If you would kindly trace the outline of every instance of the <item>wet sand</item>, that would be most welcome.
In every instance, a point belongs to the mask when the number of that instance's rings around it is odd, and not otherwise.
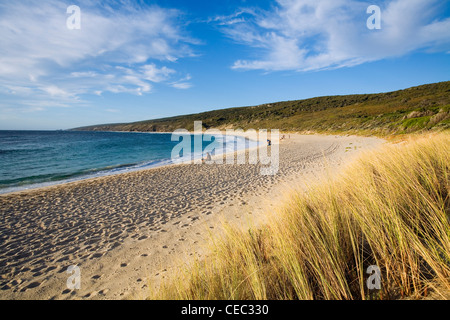
[[[103,299],[146,298],[150,287],[156,286],[172,268],[176,268],[184,261],[188,261],[194,256],[203,257],[207,252],[205,246],[211,235],[219,232],[223,221],[244,225],[248,223],[261,223],[268,212],[281,201],[290,188],[307,188],[307,181],[313,181],[328,173],[336,173],[362,151],[374,148],[382,144],[383,140],[372,138],[290,134],[279,145],[280,163],[278,173],[272,176],[260,175],[261,164],[228,165],[224,164],[182,164],[115,175],[4,195],[0,195],[0,299]],[[72,290],[67,287],[67,279],[72,275],[66,272],[70,265],[77,265],[80,269],[81,288]]]

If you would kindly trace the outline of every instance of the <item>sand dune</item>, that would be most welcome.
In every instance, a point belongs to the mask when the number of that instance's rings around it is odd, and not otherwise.
[[[323,175],[326,167],[331,174],[336,171],[361,151],[378,146],[384,141],[376,138],[292,135],[280,143],[280,166],[277,176],[264,176],[260,174],[260,164],[231,165],[185,164],[133,172],[0,196],[0,299],[102,299],[145,298],[149,286],[156,286],[166,272],[191,256],[205,254],[204,246],[211,233],[219,232],[221,220],[233,223],[259,222],[264,220],[264,214],[284,196],[284,190],[290,186],[305,187],[306,180]],[[78,265],[81,271],[81,289],[69,290],[66,283],[70,275],[66,272],[69,265]]]

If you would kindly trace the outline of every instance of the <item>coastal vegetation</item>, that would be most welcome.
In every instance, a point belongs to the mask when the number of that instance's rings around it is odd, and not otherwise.
[[[179,128],[184,128],[192,132],[194,121],[202,121],[204,128],[231,129],[278,129],[291,132],[337,134],[341,133],[384,136],[417,132],[426,132],[430,130],[444,130],[450,128],[450,81],[431,84],[386,93],[320,97],[302,100],[279,102],[247,107],[231,108],[200,113],[131,123],[98,125],[74,129],[78,130],[113,131],[171,132]]]

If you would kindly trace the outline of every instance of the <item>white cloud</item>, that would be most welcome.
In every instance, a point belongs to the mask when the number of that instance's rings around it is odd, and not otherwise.
[[[70,74],[71,76],[76,78],[85,77],[94,77],[98,75],[96,72],[90,71],[86,71],[88,72],[73,72]]]
[[[52,86],[44,87],[42,89],[43,91],[51,95],[52,96],[60,96],[64,97],[71,96],[66,91],[62,89],[57,87],[58,86],[50,85]]]
[[[369,30],[366,26],[366,22],[370,15],[366,13],[367,7],[373,3],[368,1],[346,0],[277,0],[277,6],[271,11],[259,12],[245,11],[250,15],[240,21],[236,21],[236,16],[223,17],[217,18],[225,34],[242,44],[255,48],[256,55],[250,59],[242,59],[235,62],[232,68],[247,70],[257,69],[269,71],[286,70],[307,71],[352,66],[371,61],[404,55],[417,50],[437,50],[446,52],[450,46],[450,18],[438,19],[439,10],[443,3],[437,0],[398,0],[377,2],[381,9],[382,30]],[[227,17],[230,23],[226,23]]]
[[[178,89],[188,89],[194,86],[193,85],[193,84],[189,82],[192,78],[191,75],[188,74],[187,76],[183,78],[171,83],[171,86]]]
[[[172,74],[176,73],[176,71],[172,69],[166,68],[168,67],[157,68],[155,64],[150,64],[142,67],[141,69],[144,80],[145,79],[149,81],[155,82],[159,82],[167,80]]]
[[[172,84],[172,87],[179,89],[188,89],[192,87],[193,85],[191,83],[185,82],[177,82]]]
[[[155,6],[139,5],[130,1],[104,1],[95,5],[90,1],[77,1],[81,11],[81,30],[69,30],[66,25],[66,19],[71,15],[66,12],[68,4],[57,0],[38,1],[22,0],[20,1],[0,1],[0,91],[9,94],[25,94],[27,98],[44,99],[65,98],[80,103],[79,94],[100,94],[104,92],[124,92],[141,95],[152,91],[152,83],[168,81],[177,71],[160,64],[170,64],[181,58],[193,55],[191,47],[196,41],[185,36],[179,25],[180,12]]]
[[[223,15],[208,19],[206,22],[209,23],[214,22],[218,24],[219,25],[232,25],[238,23],[245,22],[246,20],[244,16],[247,14],[251,14],[252,15],[254,14],[254,10],[244,8],[233,14],[229,15]]]

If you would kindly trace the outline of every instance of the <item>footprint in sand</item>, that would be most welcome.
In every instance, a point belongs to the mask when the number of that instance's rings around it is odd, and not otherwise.
[[[107,292],[109,292],[109,289],[104,289],[98,292],[100,293],[98,294],[102,295],[106,295]]]
[[[2,286],[0,290],[7,290],[12,289],[10,288],[12,287],[7,284],[6,283],[3,287]]]
[[[92,291],[94,292],[87,293],[84,297],[83,295],[83,298],[88,298],[96,296],[96,295],[100,293],[96,291]]]
[[[57,266],[52,266],[48,267],[45,271],[45,272],[49,272],[54,270],[57,269]]]
[[[31,283],[25,288],[29,289],[32,289],[40,286],[41,284],[41,282],[36,281]]]

